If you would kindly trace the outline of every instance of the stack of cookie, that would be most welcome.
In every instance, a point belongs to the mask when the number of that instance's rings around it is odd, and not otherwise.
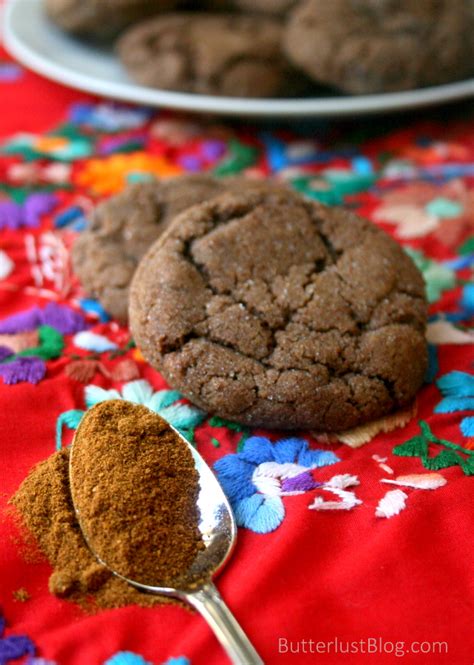
[[[144,357],[170,384],[203,410],[248,425],[282,429],[345,430],[382,416],[410,402],[422,383],[427,363],[425,335],[426,311],[423,279],[414,264],[393,239],[372,224],[342,209],[324,207],[274,183],[248,181],[242,178],[217,181],[205,176],[184,176],[167,181],[134,185],[98,207],[89,230],[80,236],[73,249],[74,267],[88,293],[100,300],[105,308],[124,323],[129,319],[132,334]]]
[[[130,77],[143,85],[170,90],[207,94],[246,97],[261,97],[315,95],[321,85],[346,93],[359,94],[403,90],[455,81],[472,75],[474,68],[474,6],[471,0],[203,0],[199,3],[188,0],[45,0],[46,11],[52,20],[63,29],[74,34],[96,39],[117,38],[117,52]]]

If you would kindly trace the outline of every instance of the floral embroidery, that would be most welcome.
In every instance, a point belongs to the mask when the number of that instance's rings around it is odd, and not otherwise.
[[[439,489],[447,484],[447,480],[439,473],[423,473],[421,474],[411,474],[398,476],[394,479],[381,479],[380,483],[390,484],[412,489],[431,490]],[[375,514],[378,517],[390,518],[398,514],[405,509],[408,498],[408,494],[404,490],[396,489],[387,492],[378,503]]]
[[[221,418],[217,416],[213,416],[208,420],[208,424],[212,427],[224,427],[228,430],[237,432],[242,434],[237,444],[237,452],[240,452],[249,436],[250,432],[249,428],[243,425]]]
[[[15,63],[11,62],[0,62],[0,83],[6,83],[17,82],[22,77],[24,72],[23,68],[19,65]]]
[[[82,102],[71,105],[69,116],[72,123],[97,131],[108,132],[114,133],[119,131],[137,129],[143,127],[149,120],[153,114],[151,110],[143,107],[130,107],[119,104],[107,102],[96,104]]]
[[[22,134],[18,134],[5,143],[2,150],[5,154],[9,154],[22,156],[25,160],[38,159],[49,159],[68,162],[87,157],[91,155],[93,151],[93,147],[91,139],[85,135],[81,135],[73,126],[65,126],[60,128],[53,133],[46,135]]]
[[[64,334],[68,334],[84,328],[86,324],[83,316],[79,313],[64,305],[49,303],[44,309],[34,307],[0,321],[0,346],[2,350],[0,357],[0,374],[6,384],[14,384],[25,381],[32,383],[37,383],[44,378],[46,371],[46,365],[44,361],[51,360],[59,357],[64,349]]]
[[[4,636],[6,625],[5,619],[0,614],[0,665],[6,665],[11,662],[28,655],[33,656],[35,655],[35,647],[30,638],[24,635],[14,635],[6,637]]]
[[[130,176],[137,175],[152,177],[163,177],[177,175],[182,172],[181,168],[173,164],[163,157],[138,151],[127,155],[123,154],[115,155],[101,159],[92,159],[85,163],[77,177],[78,184],[91,189],[94,193],[108,195],[121,191],[129,180]]]
[[[474,318],[474,282],[464,285],[461,291],[461,295],[458,302],[456,311],[444,313],[444,316],[447,320],[455,322],[466,321],[472,321]],[[474,266],[474,255],[471,262]]]
[[[440,318],[427,324],[426,338],[431,345],[452,344],[457,344],[462,345],[474,343],[474,331],[466,331],[457,327],[449,321],[442,318]]]
[[[9,355],[38,346],[39,340],[39,335],[37,330],[14,334],[0,334],[0,345],[9,349]]]
[[[13,271],[15,265],[12,259],[8,255],[7,253],[0,249],[0,280],[6,279]]]
[[[432,432],[428,424],[424,421],[420,421],[421,434],[416,436],[397,446],[393,450],[393,454],[401,456],[420,457],[422,464],[427,468],[431,470],[437,470],[448,467],[459,465],[466,475],[474,475],[474,451],[470,450],[446,440],[437,438]],[[434,456],[429,456],[429,450],[430,444],[441,447],[441,452]]]
[[[117,652],[117,653],[106,661],[105,661],[104,665],[152,665],[147,661],[145,661],[143,657],[139,655],[132,652],[126,651]]]
[[[106,661],[105,661],[103,665],[152,665],[141,656],[135,653],[127,651],[120,651]],[[173,657],[165,661],[162,665],[191,665],[191,661],[183,656],[173,658]]]
[[[341,442],[352,448],[357,448],[369,442],[377,435],[382,432],[387,433],[403,427],[409,423],[416,414],[416,402],[415,402],[404,409],[344,432],[331,435],[317,433],[313,433],[315,439],[324,443],[335,442]]]
[[[0,334],[11,334],[34,330],[43,324],[54,328],[62,334],[71,334],[83,330],[86,326],[85,319],[80,313],[65,305],[59,305],[55,303],[48,303],[43,310],[38,307],[34,307],[9,317],[0,321]]]
[[[358,477],[349,474],[335,475],[328,481],[321,485],[320,489],[333,494],[341,500],[335,501],[324,500],[321,496],[317,496],[309,507],[309,509],[320,511],[329,510],[350,510],[363,502],[355,496],[354,491],[347,489],[356,486],[360,484]]]
[[[444,397],[436,406],[434,410],[435,413],[454,413],[464,411],[474,411],[474,376],[464,372],[458,371],[453,371],[441,377],[437,382],[437,385]],[[474,436],[474,416],[467,416],[462,419],[460,425],[461,430],[464,436],[470,437]]]
[[[79,348],[100,353],[116,350],[118,346],[105,336],[88,331],[81,331],[74,336],[73,341],[74,345]]]
[[[79,300],[79,305],[83,311],[87,313],[87,314],[96,318],[102,323],[107,323],[110,319],[109,315],[98,301],[91,298],[83,298]]]
[[[371,134],[361,127],[353,135],[335,136],[332,127],[318,127],[318,141],[306,132],[306,137],[276,130],[260,136],[219,126],[107,102],[73,104],[67,124],[46,135],[21,135],[6,143],[3,152],[13,156],[0,165],[0,227],[17,230],[0,249],[0,276],[2,291],[13,294],[62,300],[76,294],[68,267],[71,234],[84,228],[94,196],[116,192],[126,183],[189,171],[207,170],[219,175],[242,173],[260,178],[270,172],[308,196],[330,204],[345,203],[387,223],[397,236],[414,239],[417,250],[409,250],[425,274],[430,303],[440,299],[449,304],[429,322],[431,365],[427,380],[432,381],[438,372],[436,356],[445,369],[449,350],[435,345],[472,342],[465,325],[474,315],[474,287],[463,283],[474,263],[473,202],[469,179],[473,175],[472,148],[464,141],[447,140],[445,126],[419,141],[414,133],[405,139],[387,137],[365,145]],[[247,462],[253,469],[247,486],[245,479],[249,467],[242,458],[244,480],[237,478],[234,485],[249,487],[248,503],[238,517],[259,524],[265,533],[283,521],[286,496],[311,491],[311,510],[358,510],[358,476],[340,473],[321,485],[308,462],[275,460],[273,454],[259,462]],[[47,375],[47,359],[55,357],[62,342],[53,332],[52,342],[43,326],[52,326],[61,337],[86,331],[85,322],[54,322],[35,307],[24,319],[11,317],[0,336],[0,381],[35,380]],[[99,373],[109,381],[120,382],[120,390],[105,390],[93,385],[88,394],[90,405],[99,396],[125,397],[125,384],[138,380],[143,359],[138,349],[112,364],[115,343],[122,331],[114,322],[97,330],[111,347],[109,358],[95,356],[106,349],[90,345],[89,331],[77,338],[86,340],[84,352],[56,365],[72,380],[89,384]],[[380,488],[391,489],[378,505],[379,517],[394,515],[407,504],[412,490],[441,488],[447,481],[436,470],[397,476],[391,465],[394,459],[368,454],[372,473],[376,462],[382,475]],[[443,398],[435,409],[438,421],[459,417],[464,436],[474,436],[471,387],[465,394],[457,388],[443,388],[445,375],[438,381]],[[423,435],[420,457],[439,469],[454,459],[468,469],[469,450]],[[343,434],[337,439],[355,448],[382,432],[390,431],[390,417]],[[237,457],[246,451],[251,429],[213,417],[206,424],[227,430],[221,441],[227,446],[230,433],[238,439]],[[77,303],[90,321],[109,322],[109,317],[98,302],[86,297]],[[155,394],[165,396],[161,409],[189,408],[174,391],[159,391]],[[75,429],[84,413],[81,408],[62,413],[57,425]],[[131,652],[119,652],[113,665],[145,663],[143,657]],[[435,260],[430,257],[440,243],[453,252],[445,252],[451,259]],[[0,64],[0,79],[14,75],[14,64]],[[29,656],[28,665],[54,665],[49,661]],[[182,421],[191,439],[194,427],[181,411]],[[455,293],[446,292],[462,285],[461,300],[454,304]],[[141,390],[131,388],[139,402],[149,403]],[[83,388],[66,380],[64,389],[74,392]],[[167,665],[185,665],[187,658],[169,660]],[[13,273],[12,258],[19,265],[13,280],[4,280]],[[49,232],[45,216],[51,213],[54,230]],[[421,412],[430,406],[421,394]],[[29,262],[26,268],[21,257],[25,248]],[[19,355],[39,348],[39,355]],[[416,445],[400,453],[413,455]],[[41,225],[43,233],[27,232]],[[348,459],[363,459],[346,451]],[[210,444],[219,447],[219,440],[213,437]],[[41,208],[50,198],[51,209]],[[224,433],[207,429],[218,438]],[[407,424],[415,414],[406,413]],[[396,426],[406,425],[403,416]],[[450,378],[458,385],[460,377]],[[74,195],[67,193],[72,184]]]
[[[240,173],[250,166],[254,164],[258,151],[256,147],[245,144],[234,138],[230,140],[228,147],[228,154],[224,159],[214,170],[214,174],[217,176],[228,176]]]
[[[85,229],[87,225],[87,222],[84,209],[80,206],[74,205],[63,210],[54,217],[54,224],[55,228],[60,229],[67,227],[71,230],[76,231],[81,231]]]
[[[374,514],[379,517],[389,518],[399,514],[403,510],[405,509],[408,496],[404,491],[398,489],[394,490],[391,490],[386,493],[378,503]]]
[[[456,285],[456,279],[454,270],[445,266],[439,262],[424,256],[422,252],[406,247],[405,250],[413,260],[423,275],[425,281],[427,298],[430,303],[435,302],[440,298],[444,291],[454,288]]]
[[[418,489],[436,489],[447,484],[447,480],[439,473],[424,473],[420,474],[416,474],[400,475],[393,479],[380,479],[382,483],[397,485]]]
[[[179,402],[183,399],[179,392],[172,390],[162,390],[155,392],[148,381],[141,379],[124,384],[121,394],[117,389],[106,389],[93,385],[87,385],[84,395],[87,410],[98,403],[111,399],[122,399],[145,406],[159,415],[166,420],[192,443],[194,439],[194,430],[205,418],[205,414],[197,408]],[[85,411],[79,410],[70,410],[61,414],[57,420],[56,429],[56,448],[60,449],[62,445],[62,429],[65,425],[70,429],[76,429]]]
[[[254,436],[247,439],[241,452],[228,455],[218,460],[214,466],[218,478],[234,510],[237,524],[258,533],[267,533],[277,528],[284,519],[285,511],[282,496],[304,493],[320,485],[314,480],[310,470],[335,463],[341,460],[332,452],[324,450],[310,450],[306,440],[298,438],[283,439],[273,444],[268,438]]]
[[[373,456],[372,454],[372,459],[376,462],[380,469],[386,473],[392,475],[394,474],[394,470],[387,463],[388,458],[386,456],[384,457],[374,454]]]
[[[38,330],[38,337],[39,343],[36,347],[24,349],[15,354],[3,354],[3,358],[0,362],[0,376],[2,376],[6,384],[14,384],[20,382],[27,381],[31,383],[37,383],[44,378],[46,371],[46,366],[44,361],[59,357],[64,347],[64,340],[62,335],[54,327],[43,325]]]
[[[22,382],[27,382],[36,384],[43,379],[46,373],[46,365],[44,361],[39,358],[18,358],[10,362],[0,364],[0,376],[2,376],[4,383],[10,385],[16,384]]]
[[[104,373],[103,365],[98,360],[91,358],[72,360],[65,368],[65,373],[72,379],[87,384],[92,380],[97,371],[101,371]]]
[[[42,293],[54,299],[67,297],[71,289],[71,266],[67,249],[62,239],[58,234],[48,231],[36,237],[28,233],[24,238],[26,251],[30,267],[31,274],[35,284],[39,289],[44,289],[46,283],[50,281],[52,290],[44,290]]]
[[[457,178],[444,184],[433,184],[426,182],[411,183],[402,189],[398,189],[383,195],[382,204],[375,213],[375,218],[383,222],[395,224],[400,238],[415,238],[424,236],[431,232],[438,241],[453,249],[474,232],[473,195],[462,180]]]
[[[32,193],[25,198],[24,202],[20,204],[12,201],[0,201],[0,230],[6,229],[15,230],[23,227],[28,228],[37,228],[40,224],[41,217],[54,209],[57,203],[56,195],[49,193]]]

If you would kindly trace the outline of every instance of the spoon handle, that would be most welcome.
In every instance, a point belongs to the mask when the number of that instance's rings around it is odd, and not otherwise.
[[[242,629],[224,602],[217,588],[212,583],[208,583],[197,591],[187,594],[186,599],[203,617],[212,629],[216,637],[226,652],[233,665],[263,665],[263,661],[259,656]]]

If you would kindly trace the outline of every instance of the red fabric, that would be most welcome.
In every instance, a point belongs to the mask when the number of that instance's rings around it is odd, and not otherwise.
[[[324,467],[315,473],[319,481],[338,473],[358,474],[361,483],[355,493],[364,503],[351,511],[310,512],[311,493],[285,498],[286,517],[274,532],[262,535],[240,528],[236,552],[218,580],[219,589],[266,663],[389,664],[399,660],[392,654],[279,654],[279,640],[326,642],[376,638],[388,642],[448,642],[448,654],[405,655],[401,662],[437,665],[471,665],[474,657],[473,626],[473,478],[463,474],[459,466],[441,470],[448,483],[435,491],[408,490],[408,507],[393,519],[377,519],[374,508],[389,487],[379,482],[385,475],[371,457],[375,454],[388,457],[396,475],[426,472],[418,458],[392,456],[392,447],[419,432],[416,418],[406,427],[381,435],[356,451],[339,444],[332,448],[342,460],[336,467]],[[186,655],[194,665],[222,665],[226,658],[202,618],[175,606],[150,610],[130,607],[87,615],[76,607],[47,593],[49,564],[26,562],[12,524],[7,518],[0,523],[0,572],[1,610],[9,624],[5,635],[27,634],[37,645],[39,655],[63,665],[99,665],[119,650],[131,650],[157,665],[171,656]],[[1,431],[0,448],[1,501],[4,506],[33,465],[53,452],[56,418],[67,409],[83,408],[83,385],[65,375],[66,354],[48,363],[46,379],[37,384],[6,385],[0,378]],[[19,131],[42,132],[64,119],[71,102],[88,98],[25,72],[19,81],[1,84],[0,136],[7,137]],[[15,271],[5,282],[21,287],[16,291],[0,290],[0,318],[46,302],[23,291],[32,280],[25,255],[23,231],[5,231],[0,234],[0,246],[16,263]],[[458,144],[472,150],[474,121],[453,121],[446,126],[427,123],[411,128],[408,116],[403,129],[369,144],[364,153],[369,157],[390,148],[396,151],[415,142],[423,130],[449,141],[450,131]],[[428,420],[437,436],[465,446],[469,443],[459,430],[460,414],[432,415],[441,397],[435,385],[423,387],[418,402],[418,418]],[[217,430],[205,424],[195,431],[199,449],[209,462],[234,451],[239,434],[223,428],[219,431],[220,449],[211,444]],[[471,346],[441,346],[439,376],[454,369],[470,371],[474,358]],[[454,253],[431,236],[411,242],[431,257],[450,258]],[[371,215],[378,202],[377,193],[360,195],[357,199],[361,211]],[[454,309],[460,290],[449,292],[431,311]],[[158,389],[166,386],[158,374],[142,364],[140,373]],[[25,604],[14,600],[13,591],[24,586],[32,596]],[[80,189],[73,177],[73,192],[59,194],[65,206]],[[96,374],[94,384],[110,387],[110,382]],[[49,215],[35,235],[52,226]],[[119,336],[106,325],[94,329]],[[68,336],[66,352],[75,349]],[[4,166],[16,159],[2,158]]]

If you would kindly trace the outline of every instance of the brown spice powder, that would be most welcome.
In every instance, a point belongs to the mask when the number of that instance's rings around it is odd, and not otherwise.
[[[72,452],[71,478],[74,502],[83,529],[90,546],[111,568],[124,576],[145,584],[173,587],[187,571],[204,545],[198,528],[199,516],[197,501],[199,490],[199,478],[192,455],[187,446],[165,420],[144,407],[119,400],[113,400],[98,404],[88,412],[76,434]]]
[[[125,526],[128,520],[137,520],[133,526],[138,527],[139,516],[153,518],[153,500],[157,502],[166,499],[166,505],[176,503],[183,506],[183,494],[188,496],[184,503],[191,526],[186,532],[191,535],[182,565],[187,565],[188,561],[203,545],[197,534],[198,514],[196,504],[198,489],[197,473],[187,448],[163,420],[145,408],[117,400],[103,403],[89,412],[85,423],[89,432],[102,441],[105,448],[94,472],[102,480],[99,490],[91,493],[100,497],[104,488],[103,501],[94,497],[94,511],[98,510],[104,531],[110,533],[115,527],[107,521],[107,507],[113,506],[112,514],[118,517],[123,509],[128,518],[118,520]],[[115,576],[98,562],[87,546],[78,523],[72,502],[69,483],[69,449],[63,449],[34,467],[11,500],[19,512],[25,527],[35,538],[40,548],[54,568],[48,585],[52,593],[88,607],[109,608],[132,604],[150,606],[160,603],[175,602],[168,598],[142,594]],[[166,575],[177,573],[173,550],[156,536],[167,538],[166,522],[162,516],[159,529],[141,528],[135,529],[124,551],[125,556],[142,563],[145,572],[156,575],[156,559],[161,557],[160,570],[167,559],[171,566]],[[129,490],[125,502],[119,477],[132,473],[132,457],[116,454],[123,436],[135,448],[134,483],[124,482]],[[155,491],[161,481],[169,478],[160,491]],[[176,511],[166,509],[165,514],[176,516]],[[167,436],[171,431],[180,445],[171,437]],[[182,455],[174,449],[179,448]]]
[[[22,602],[27,602],[31,597],[28,591],[23,587],[22,587],[14,591],[13,592],[13,596],[15,601]]]

